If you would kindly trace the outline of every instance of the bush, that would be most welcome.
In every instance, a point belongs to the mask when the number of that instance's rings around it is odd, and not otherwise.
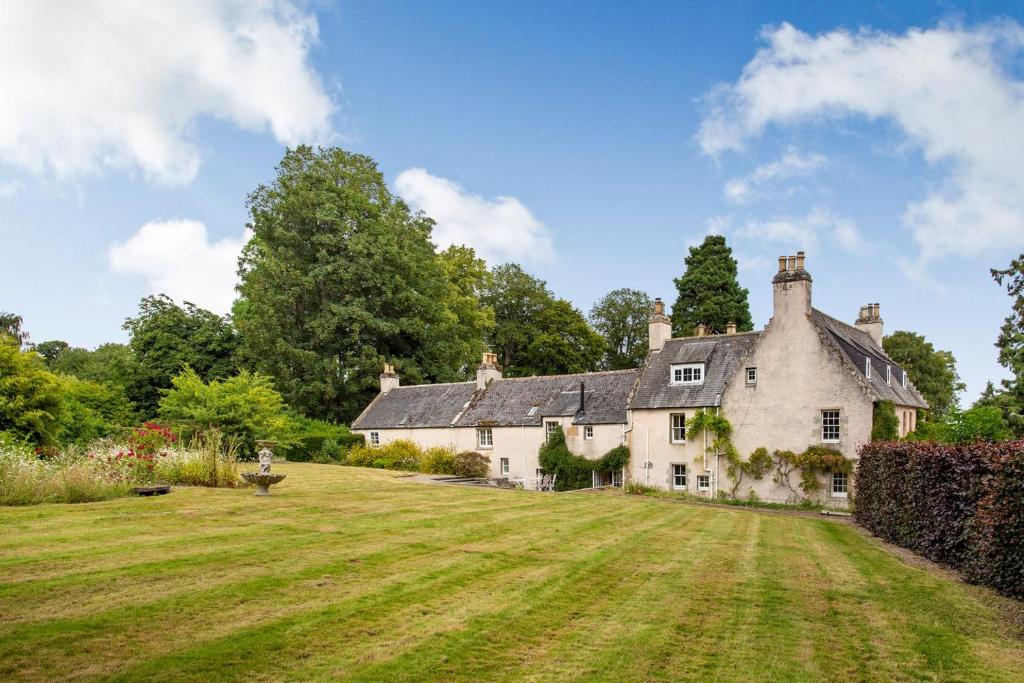
[[[896,415],[893,403],[890,401],[881,401],[874,404],[873,415],[873,421],[871,435],[871,440],[895,440],[899,438],[899,419]]]
[[[444,447],[431,447],[426,450],[420,464],[420,471],[424,473],[433,474],[456,474],[456,453],[452,448]]]
[[[346,464],[354,466],[407,471],[419,471],[423,453],[419,446],[410,440],[395,440],[376,447],[368,447],[364,445],[357,445],[349,451]]]
[[[1024,598],[1024,442],[979,443],[956,445],[925,442],[874,442],[862,447],[855,480],[856,507],[853,515],[857,523],[882,538],[962,571],[968,580],[986,584],[1014,597]]]
[[[0,334],[0,431],[8,431],[39,445],[51,445],[58,441],[65,404],[63,398],[62,383],[59,377],[46,370],[41,357],[34,352],[20,350],[20,342],[9,336]]]
[[[302,462],[314,461],[335,462],[343,462],[348,450],[354,446],[364,444],[365,440],[363,435],[352,433],[347,426],[334,424],[329,422],[301,417],[297,417],[292,420],[292,437],[289,442],[278,446],[277,453],[289,461]]]
[[[460,477],[485,478],[488,476],[490,468],[490,461],[489,457],[474,451],[464,451],[455,455],[454,460],[454,470],[453,474]]]

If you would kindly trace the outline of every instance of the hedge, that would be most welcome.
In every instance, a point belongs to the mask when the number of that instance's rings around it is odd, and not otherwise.
[[[325,443],[330,442],[328,450],[334,447],[346,452],[352,447],[363,444],[365,440],[362,434],[354,434],[345,425],[338,425],[322,421],[303,418],[299,420],[295,431],[293,443],[281,446],[277,449],[279,454],[284,456],[286,460],[300,462],[307,462],[314,459],[323,452]],[[337,455],[331,452],[331,456]]]
[[[956,445],[926,442],[872,442],[861,448],[855,481],[855,521],[884,540],[910,549],[930,559],[956,568],[970,581],[990,586],[1011,597],[1024,598],[1024,441],[992,443],[980,442]]]

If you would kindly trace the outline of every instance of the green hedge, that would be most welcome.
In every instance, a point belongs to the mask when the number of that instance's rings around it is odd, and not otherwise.
[[[539,453],[539,464],[545,473],[555,475],[555,490],[562,491],[589,488],[593,485],[593,472],[619,470],[625,467],[629,459],[629,449],[624,446],[615,447],[599,459],[593,460],[571,453],[566,444],[563,432],[559,429],[549,435],[547,440],[541,447]]]
[[[855,519],[857,523],[889,542],[911,549],[935,561],[949,565],[961,571],[968,580],[990,586],[1011,597],[1024,598],[1024,441],[990,443],[980,442],[958,445],[921,442],[873,442],[862,447],[855,480]]]
[[[352,433],[347,426],[334,424],[324,421],[301,418],[296,421],[296,430],[291,443],[278,447],[278,453],[290,461],[300,462],[319,461],[338,461],[353,447],[363,444],[365,440],[363,435]]]

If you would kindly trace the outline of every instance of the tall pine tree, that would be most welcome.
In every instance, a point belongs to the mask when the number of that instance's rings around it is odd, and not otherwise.
[[[710,234],[701,245],[690,248],[689,253],[685,260],[686,270],[683,276],[674,280],[678,293],[671,315],[674,336],[690,336],[694,334],[697,325],[702,323],[714,333],[724,333],[728,323],[735,322],[738,331],[749,331],[753,329],[748,300],[748,290],[739,286],[737,278],[737,263],[723,236]]]

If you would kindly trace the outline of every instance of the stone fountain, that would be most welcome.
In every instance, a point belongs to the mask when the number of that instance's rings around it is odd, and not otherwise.
[[[272,448],[277,442],[261,440],[256,443],[261,447],[258,452],[259,470],[255,472],[246,472],[241,474],[242,478],[257,487],[256,496],[270,496],[269,487],[283,480],[287,475],[271,473],[271,464],[273,455]]]

